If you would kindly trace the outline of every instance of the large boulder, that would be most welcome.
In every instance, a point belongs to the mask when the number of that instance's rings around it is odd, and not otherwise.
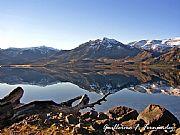
[[[2,99],[0,99],[0,105],[7,104],[5,103],[10,103],[14,106],[12,107],[15,108],[19,106],[20,106],[20,99],[22,98],[24,91],[21,87],[18,87],[15,89],[8,95]]]
[[[126,121],[133,119],[137,119],[138,113],[136,110],[123,106],[118,106],[120,107],[115,107],[107,111],[109,112],[105,113],[110,117],[108,118],[113,118],[114,120],[114,118],[121,122]]]
[[[176,129],[176,134],[179,135],[180,135],[180,128]]]
[[[173,114],[163,107],[159,105],[156,105],[152,104],[148,106],[143,110],[145,111],[141,112],[137,118],[139,121],[140,119],[144,120],[147,125],[156,126],[167,126],[169,124],[170,126],[175,125],[173,124],[179,125],[179,121],[178,120]]]

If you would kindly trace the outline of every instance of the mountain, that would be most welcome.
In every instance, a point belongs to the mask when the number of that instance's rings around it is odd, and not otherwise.
[[[67,63],[73,65],[73,66],[78,65],[84,65],[84,67],[89,66],[87,65],[91,63],[93,64],[104,61],[105,60],[110,63],[113,61],[118,60],[121,62],[118,64],[122,64],[121,61],[124,60],[131,63],[137,63],[142,62],[148,64],[153,64],[162,63],[163,59],[165,59],[165,63],[170,63],[170,61],[175,62],[173,63],[178,62],[179,54],[180,42],[180,38],[175,38],[163,40],[143,40],[131,43],[127,45],[124,44],[118,41],[113,39],[103,38],[104,39],[91,40],[87,42],[82,44],[76,48],[68,51],[60,52],[61,53],[55,55],[48,60],[48,65],[58,65],[63,63]],[[175,50],[177,51],[172,51]]]
[[[91,40],[88,42],[82,44],[76,48],[69,51],[67,51],[64,53],[60,53],[60,54],[53,57],[51,57],[51,62],[50,60],[49,64],[54,64],[71,62],[86,61],[91,61],[101,59],[118,59],[132,57],[136,55],[140,52],[140,49],[134,47],[128,46],[124,44],[113,39],[103,38],[104,39]],[[53,58],[55,59],[52,59]]]
[[[92,65],[96,65],[110,64],[110,67],[113,62],[117,65],[130,64],[137,64],[142,63],[147,65],[147,64],[168,63],[179,63],[180,38],[174,38],[163,40],[143,40],[132,42],[128,44],[124,44],[114,39],[105,38],[101,39],[91,40],[86,42],[71,50],[59,50],[49,47],[44,46],[27,48],[16,48],[0,49],[0,65],[14,65],[19,64],[48,66],[56,66],[65,65],[69,67],[71,66],[82,67],[88,67],[86,66],[92,67]]]
[[[171,48],[176,47],[180,47],[180,37],[178,37],[176,38],[167,39],[161,40],[142,40],[129,43],[127,45],[139,48],[145,50],[151,50],[159,52],[163,52]]]
[[[49,57],[52,55],[53,55],[59,52],[59,50],[49,47],[44,46],[40,46],[40,47],[21,48],[15,48],[1,49],[0,52],[0,64],[4,65],[5,63],[5,65],[16,64],[25,64],[30,63],[36,60]]]

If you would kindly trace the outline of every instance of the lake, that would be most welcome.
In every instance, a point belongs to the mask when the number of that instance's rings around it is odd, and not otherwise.
[[[15,88],[19,86],[23,88],[25,92],[21,102],[26,103],[36,100],[52,100],[58,103],[72,98],[80,95],[87,94],[90,98],[90,103],[98,99],[108,92],[112,93],[102,105],[95,108],[98,111],[105,111],[115,106],[126,106],[135,109],[139,112],[143,110],[147,106],[150,104],[158,104],[163,106],[173,113],[180,120],[180,99],[179,72],[175,70],[167,71],[159,71],[145,70],[141,71],[137,70],[127,70],[121,69],[114,71],[110,70],[106,70],[86,71],[78,69],[69,70],[61,69],[33,68],[35,69],[29,68],[30,69],[22,68],[0,68],[0,98],[2,98],[12,91]]]

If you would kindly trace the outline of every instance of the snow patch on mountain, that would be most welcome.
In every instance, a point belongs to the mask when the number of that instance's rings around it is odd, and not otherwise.
[[[142,40],[129,43],[128,45],[143,49],[148,50],[160,51],[160,52],[166,49],[174,47],[180,47],[180,37],[175,38],[160,40]]]
[[[105,37],[102,39],[91,40],[89,41],[90,45],[90,48],[97,49],[101,46],[105,47],[106,49],[110,49],[115,46],[119,48],[121,47],[117,44],[120,44],[118,43],[123,44],[118,41],[114,39],[110,39]]]
[[[166,44],[170,46],[180,46],[180,37],[176,37],[178,38],[167,39],[169,40],[164,40],[163,39],[162,44]]]
[[[107,44],[118,44],[119,42],[117,40],[113,39],[111,39],[104,37],[103,40],[101,40],[102,43]]]

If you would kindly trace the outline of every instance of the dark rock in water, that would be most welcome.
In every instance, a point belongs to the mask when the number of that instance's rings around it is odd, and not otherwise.
[[[118,106],[120,107],[115,107],[111,109],[107,112],[107,114],[109,117],[110,118],[115,118],[120,122],[127,121],[131,119],[136,119],[138,115],[138,112],[136,110],[123,106]]]
[[[179,125],[179,121],[178,120],[173,114],[163,107],[159,105],[154,105],[152,104],[150,105],[144,109],[144,111],[140,113],[137,119],[140,120],[140,119],[144,120],[147,124],[148,125],[155,126],[159,126],[159,125],[163,126],[167,126],[169,124],[171,127],[174,124]]]
[[[69,124],[77,124],[79,122],[79,118],[77,118],[77,117],[72,115],[71,113],[70,115],[66,116],[66,122]]]

